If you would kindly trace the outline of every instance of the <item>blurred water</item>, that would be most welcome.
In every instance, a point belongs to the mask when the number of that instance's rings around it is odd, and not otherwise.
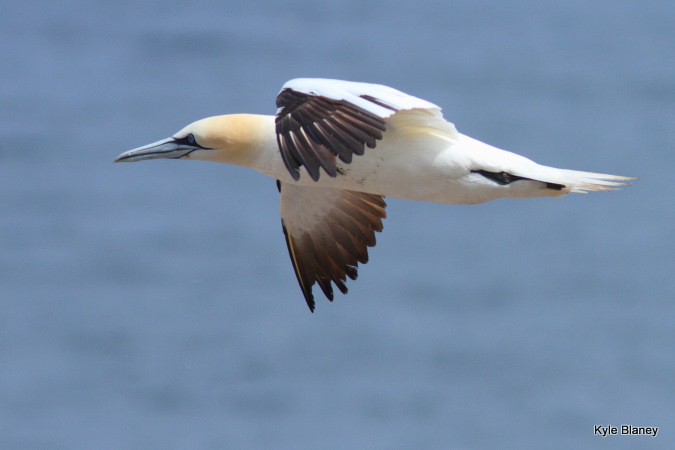
[[[9,0],[0,21],[0,448],[561,448],[673,446],[675,245],[672,171],[675,139],[675,5],[671,2],[622,0],[614,2],[561,1],[297,2],[87,2],[79,0],[21,2]],[[469,207],[417,203],[390,199],[385,230],[349,294],[330,304],[321,298],[315,314],[309,314],[296,283],[279,226],[278,197],[273,181],[250,170],[213,164],[166,161],[120,165],[110,163],[120,152],[165,137],[200,117],[233,112],[274,113],[274,97],[284,81],[301,75],[384,83],[438,103],[462,132],[550,165],[642,177],[637,184],[620,192],[524,201],[501,201]],[[594,424],[660,426],[659,437],[593,437]]]

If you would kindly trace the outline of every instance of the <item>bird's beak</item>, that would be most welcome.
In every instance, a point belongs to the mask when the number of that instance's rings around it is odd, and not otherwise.
[[[196,145],[190,145],[174,138],[168,138],[163,140],[122,153],[116,158],[114,162],[132,162],[153,159],[176,159],[184,157],[197,150],[202,148]]]

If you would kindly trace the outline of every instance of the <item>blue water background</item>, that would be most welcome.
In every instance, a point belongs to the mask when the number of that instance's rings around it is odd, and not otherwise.
[[[13,449],[80,448],[240,448],[441,449],[464,448],[675,448],[675,2],[654,0],[476,1],[164,1],[4,0],[0,22],[0,447]],[[274,114],[274,98],[284,81],[296,77],[329,77],[386,84],[437,103],[463,133],[554,166],[640,177],[640,182],[618,192],[571,195],[563,199],[503,200],[475,206],[441,205],[390,199],[385,229],[347,296],[338,296],[333,305],[318,296],[317,312],[310,315],[296,282],[281,233],[275,182],[244,167],[177,161],[111,164],[118,153],[168,136],[194,120],[211,115],[240,112]],[[594,424],[660,426],[659,437],[594,437]]]

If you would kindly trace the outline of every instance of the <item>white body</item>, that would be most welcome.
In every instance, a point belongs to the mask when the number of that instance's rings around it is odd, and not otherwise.
[[[304,167],[299,182],[293,179],[282,162],[274,132],[274,116],[261,116],[260,126],[268,129],[254,161],[246,165],[283,182],[309,187],[326,187],[365,192],[404,199],[451,204],[476,204],[503,197],[527,198],[543,196],[558,197],[574,192],[611,189],[615,182],[604,180],[613,176],[553,168],[537,164],[533,161],[517,154],[499,149],[457,132],[452,125],[437,115],[425,110],[399,111],[387,120],[387,132],[375,148],[366,150],[362,156],[356,156],[350,165],[338,161],[339,175],[335,178],[323,176],[316,182],[309,177]],[[545,182],[567,184],[566,188],[559,190],[547,189],[543,182],[524,180],[504,186],[498,185],[471,171],[483,169],[495,172],[503,171]]]

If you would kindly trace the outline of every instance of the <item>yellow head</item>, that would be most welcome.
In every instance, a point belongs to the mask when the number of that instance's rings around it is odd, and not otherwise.
[[[169,138],[125,152],[118,156],[115,162],[132,162],[153,159],[189,159],[222,162],[250,167],[262,148],[269,139],[274,137],[274,131],[268,128],[274,124],[266,116],[247,114],[234,114],[209,117],[190,124]]]

